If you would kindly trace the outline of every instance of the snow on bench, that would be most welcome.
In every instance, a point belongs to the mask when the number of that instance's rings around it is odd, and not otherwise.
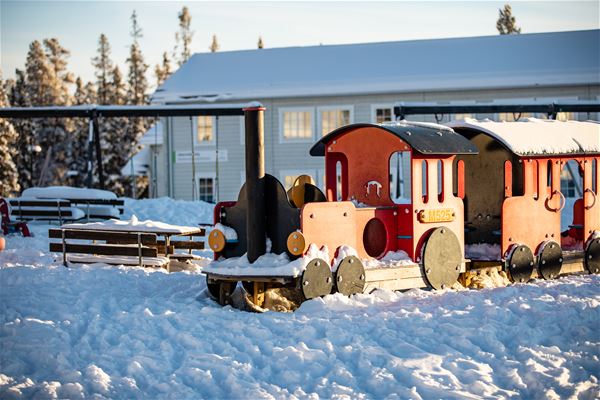
[[[74,223],[62,225],[60,229],[49,229],[49,238],[62,238],[62,243],[50,243],[50,250],[56,252],[62,252],[65,265],[69,262],[103,262],[109,264],[114,264],[154,266],[159,265],[168,267],[171,260],[183,262],[199,259],[199,257],[192,254],[192,250],[204,249],[204,241],[193,241],[194,237],[204,236],[206,230],[196,227],[172,225],[154,221],[139,221],[134,215],[130,221],[111,220],[102,222],[83,223]],[[67,239],[90,240],[106,242],[99,244],[86,244],[67,242]],[[171,240],[171,236],[189,236],[190,240]],[[188,254],[175,253],[175,249],[188,249]],[[93,256],[70,255],[66,253],[75,253],[92,254]],[[157,240],[157,236],[164,236],[164,240]]]
[[[70,229],[89,230],[103,231],[150,232],[158,234],[184,235],[197,235],[204,234],[204,230],[197,227],[173,225],[161,222],[149,220],[139,221],[137,217],[133,215],[130,220],[112,220],[99,222],[83,223],[74,223],[62,225],[62,228]]]
[[[84,254],[67,254],[66,261],[67,263],[86,264],[96,264],[98,263],[112,265],[159,267],[167,267],[171,259],[163,256],[151,257],[142,257],[141,263],[138,257],[132,256],[100,256]]]
[[[88,221],[91,219],[104,219],[119,218],[124,212],[124,200],[117,198],[116,194],[105,190],[82,188],[78,188],[63,186],[52,186],[50,187],[35,187],[24,190],[21,196],[33,199],[47,200],[52,199],[61,199],[69,201],[71,205],[83,211]]]

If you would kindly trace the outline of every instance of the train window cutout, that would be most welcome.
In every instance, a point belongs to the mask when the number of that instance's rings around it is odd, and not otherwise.
[[[403,121],[378,124],[352,124],[337,129],[320,139],[310,150],[310,155],[325,158],[325,192],[321,191],[308,176],[300,177],[287,193],[277,179],[267,174],[263,177],[266,235],[273,253],[287,253],[290,258],[307,257],[312,249],[329,249],[326,259],[316,258],[309,261],[304,271],[294,276],[267,276],[263,273],[241,276],[210,266],[204,270],[215,297],[224,297],[216,288],[222,282],[242,281],[256,303],[270,286],[300,291],[305,299],[337,291],[344,294],[367,293],[379,287],[397,290],[418,287],[446,288],[455,284],[462,273],[491,265],[505,271],[512,282],[525,282],[535,275],[550,279],[567,270],[562,266],[578,263],[591,272],[600,272],[600,201],[597,197],[600,174],[600,125],[592,122],[531,121],[504,123],[468,119],[443,125]],[[215,209],[215,222],[237,233],[236,240],[225,240],[222,232],[215,230],[218,248],[208,239],[217,259],[240,257],[247,251],[247,217],[252,211],[245,184],[236,202],[219,203]],[[365,268],[361,261],[382,258],[389,254],[406,254],[411,263],[395,268]],[[582,179],[575,182],[564,180],[565,171]],[[569,225],[561,228],[561,215],[569,214]],[[347,247],[353,249],[353,255],[345,254]],[[489,251],[477,252],[482,245]],[[574,192],[580,196],[572,201]]]

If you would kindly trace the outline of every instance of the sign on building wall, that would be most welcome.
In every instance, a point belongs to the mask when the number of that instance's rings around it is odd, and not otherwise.
[[[194,152],[195,162],[216,162],[216,152],[213,150],[195,150]],[[175,163],[192,163],[192,151],[176,151],[175,154]],[[219,150],[219,162],[228,162],[228,150]]]

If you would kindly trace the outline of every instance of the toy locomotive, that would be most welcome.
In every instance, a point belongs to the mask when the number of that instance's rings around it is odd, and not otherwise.
[[[427,287],[442,289],[464,282],[469,273],[480,268],[503,270],[512,282],[525,282],[538,275],[549,280],[563,273],[583,270],[600,273],[600,201],[596,200],[600,178],[600,127],[597,123],[548,121],[501,123],[470,120],[453,122],[450,126],[405,121],[380,124],[354,124],[342,127],[321,138],[310,150],[311,155],[325,157],[325,194],[306,176],[300,177],[288,193],[276,178],[264,173],[263,108],[255,108],[246,113],[246,181],[236,202],[220,202],[215,207],[215,228],[209,235],[209,244],[216,260],[204,268],[209,294],[222,305],[233,303],[237,283],[241,281],[241,296],[248,310],[293,309],[305,300],[337,292],[347,295],[370,292],[378,288],[397,290]],[[565,233],[561,232],[561,213],[566,203],[560,187],[560,174],[568,160],[576,161],[583,179],[583,197],[574,204],[573,226]],[[494,251],[481,259],[465,253],[465,249],[485,242]],[[398,197],[399,187],[390,179],[401,162],[404,171],[403,196]],[[569,251],[563,250],[562,241],[569,239]],[[396,165],[389,161],[401,155]]]

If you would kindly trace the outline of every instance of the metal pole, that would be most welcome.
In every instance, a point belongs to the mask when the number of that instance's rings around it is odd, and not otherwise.
[[[246,188],[248,204],[246,219],[247,247],[247,256],[249,261],[253,262],[266,252],[266,231],[264,179],[265,174],[264,155],[264,107],[253,107],[244,109],[245,115],[245,150],[246,172]]]
[[[192,116],[189,117],[190,123],[190,130],[191,144],[191,148],[192,154],[191,152],[192,160],[192,200],[195,201],[196,199],[196,182],[195,161],[195,157],[194,138],[193,121]]]
[[[89,189],[92,187],[93,175],[93,138],[94,134],[93,125],[93,118],[90,118],[89,121],[88,139],[87,154],[87,167],[86,185]]]
[[[215,165],[215,203],[219,201],[219,117],[218,114],[215,118],[216,122],[216,133],[215,131],[216,140],[215,138],[216,144],[216,149],[215,153],[216,158]]]
[[[105,184],[103,170],[103,164],[101,148],[100,139],[100,134],[99,130],[98,117],[96,113],[93,113],[92,117],[93,135],[95,146],[97,162],[97,169],[99,181],[99,185],[100,189],[105,189]]]

